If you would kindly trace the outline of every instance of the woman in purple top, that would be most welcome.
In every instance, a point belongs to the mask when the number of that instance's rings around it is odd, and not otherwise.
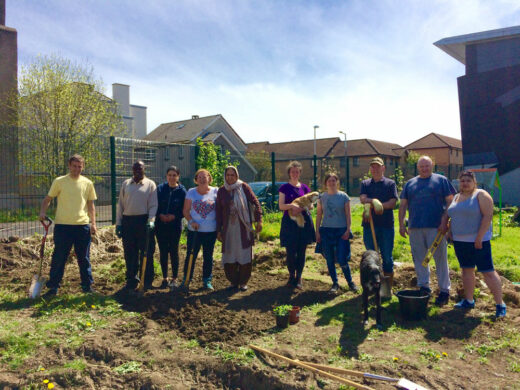
[[[284,213],[281,224],[280,237],[280,245],[286,248],[287,258],[287,266],[289,274],[288,286],[303,289],[302,280],[302,274],[305,263],[305,255],[307,246],[315,241],[315,232],[311,216],[307,211],[295,205],[290,204],[292,201],[310,192],[309,187],[299,181],[302,169],[302,165],[298,161],[293,161],[288,164],[287,170],[289,177],[289,183],[282,185],[279,189],[279,207]],[[305,224],[302,229],[289,217],[289,213],[294,216],[299,213],[303,213]]]

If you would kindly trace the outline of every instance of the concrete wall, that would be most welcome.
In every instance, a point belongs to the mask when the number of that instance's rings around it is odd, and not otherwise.
[[[503,193],[502,194],[502,200],[503,204],[513,205],[520,206],[520,167],[500,177],[500,180]],[[495,202],[498,202],[498,192],[494,197]]]
[[[147,108],[142,106],[130,105],[130,113],[133,118],[133,127],[135,138],[142,139],[146,136],[147,132]]]
[[[122,116],[131,117],[130,111],[130,107],[129,88],[131,88],[127,85],[115,83],[112,86],[112,95],[113,99],[118,103],[120,112]]]
[[[145,137],[147,133],[147,127],[146,122],[147,118],[146,113],[147,107],[134,105],[130,105],[130,91],[129,93],[130,85],[115,83],[112,86],[112,97],[114,101],[116,101],[119,107],[120,113],[127,128],[129,136],[137,139],[141,139]]]
[[[7,99],[13,98],[17,91],[17,31],[13,28],[5,27],[5,0],[0,0],[0,147],[1,151],[0,156],[0,192],[6,194],[12,193],[17,191],[17,175],[14,180],[12,173],[18,170],[17,158],[18,142],[17,132],[16,128],[8,126],[9,122],[14,119],[15,112],[8,108]]]

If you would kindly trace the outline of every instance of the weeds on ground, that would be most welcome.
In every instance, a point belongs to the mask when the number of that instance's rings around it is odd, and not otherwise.
[[[141,363],[139,362],[134,361],[130,361],[112,369],[119,374],[137,373],[141,371]]]

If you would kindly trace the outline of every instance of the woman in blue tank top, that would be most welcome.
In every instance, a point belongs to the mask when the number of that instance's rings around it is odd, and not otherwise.
[[[474,173],[470,171],[464,171],[459,175],[460,191],[454,198],[448,209],[448,214],[450,218],[450,230],[448,234],[453,241],[455,252],[461,266],[464,291],[465,297],[455,305],[455,308],[464,309],[471,309],[476,305],[473,297],[475,285],[475,266],[481,272],[487,285],[490,289],[494,297],[496,305],[496,319],[506,316],[506,307],[503,301],[501,281],[493,266],[490,241],[492,237],[493,200],[485,190],[478,189]]]

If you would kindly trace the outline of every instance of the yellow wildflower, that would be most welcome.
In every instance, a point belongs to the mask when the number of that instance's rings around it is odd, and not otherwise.
[[[448,353],[444,352],[442,352],[443,357],[448,357]]]
[[[396,362],[398,361],[398,357],[393,357],[393,361]]]
[[[91,305],[91,308],[94,309],[97,307],[95,305]]]
[[[50,380],[46,379],[44,380],[43,381],[44,385],[45,384],[49,383],[49,381]]]
[[[48,383],[47,388],[49,389],[53,389],[54,388],[54,384],[52,383]]]
[[[86,325],[88,327],[90,327],[92,324],[89,322],[87,322]]]
[[[44,367],[40,367],[40,371],[44,371],[46,369]]]

